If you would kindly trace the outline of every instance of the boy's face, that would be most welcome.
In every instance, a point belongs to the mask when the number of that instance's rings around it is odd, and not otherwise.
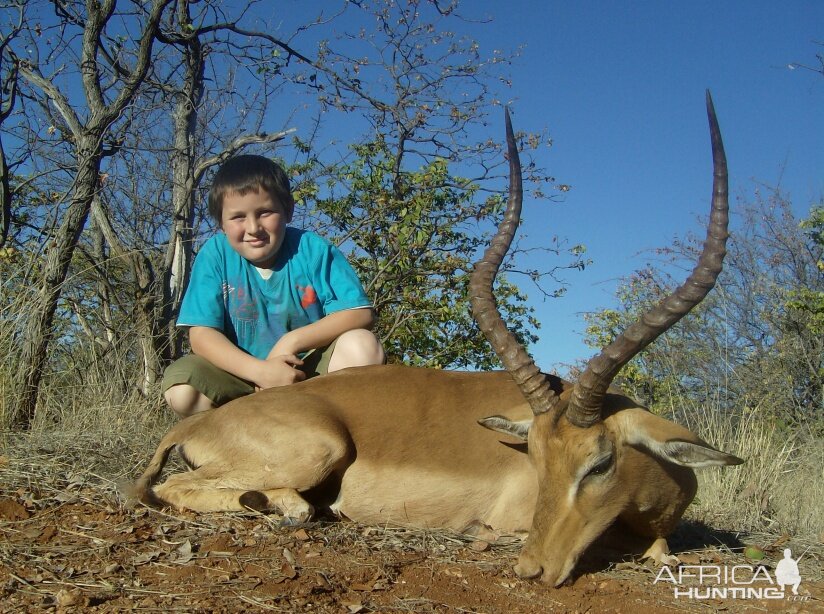
[[[223,199],[221,227],[227,238],[231,247],[244,258],[256,266],[263,268],[272,266],[283,242],[287,225],[292,219],[292,207],[287,208],[265,190],[261,189],[242,195],[236,192],[228,192]]]

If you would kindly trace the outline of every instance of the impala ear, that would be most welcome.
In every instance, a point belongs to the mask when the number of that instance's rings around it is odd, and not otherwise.
[[[513,421],[505,417],[499,415],[495,415],[478,420],[479,424],[491,430],[509,435],[525,442],[527,441],[529,430],[532,424],[532,419],[520,421]]]
[[[703,442],[697,443],[674,440],[663,442],[652,440],[640,444],[658,457],[678,465],[694,468],[713,466],[721,466],[736,465],[744,463],[743,459],[720,451]]]
[[[643,448],[663,460],[679,465],[694,468],[743,464],[744,460],[716,449],[699,438],[688,429],[643,410],[639,409],[629,409],[614,415],[623,433],[626,443]]]

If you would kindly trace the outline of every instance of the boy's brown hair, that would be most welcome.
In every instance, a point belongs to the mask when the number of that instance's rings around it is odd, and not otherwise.
[[[212,217],[220,224],[222,220],[223,200],[227,193],[237,193],[243,196],[254,191],[265,190],[289,212],[295,206],[287,174],[280,165],[265,157],[257,155],[240,155],[231,158],[222,165],[215,176],[208,197],[208,209]]]

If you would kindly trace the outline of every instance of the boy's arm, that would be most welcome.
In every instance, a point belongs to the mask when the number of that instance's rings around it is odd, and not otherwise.
[[[305,374],[295,367],[304,364],[294,353],[282,352],[277,355],[271,355],[264,361],[248,354],[237,347],[220,330],[202,326],[192,326],[189,330],[190,343],[193,353],[203,357],[214,365],[240,378],[251,382],[262,389],[294,383],[305,379]]]
[[[312,349],[325,347],[347,331],[361,328],[370,330],[374,322],[374,313],[370,307],[364,307],[334,312],[310,324],[293,330],[282,336],[269,353],[267,360],[277,356],[285,356],[294,355]]]

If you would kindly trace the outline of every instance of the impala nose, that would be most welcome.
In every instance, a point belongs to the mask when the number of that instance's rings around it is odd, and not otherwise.
[[[540,577],[543,573],[543,567],[535,561],[522,555],[514,567],[514,570],[517,576],[523,579],[532,579]]]

